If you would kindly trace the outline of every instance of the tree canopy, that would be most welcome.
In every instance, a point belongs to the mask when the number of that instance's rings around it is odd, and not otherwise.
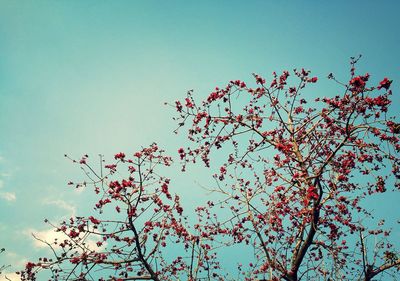
[[[203,164],[209,168],[214,161],[219,167],[218,171],[209,170],[216,182],[210,199],[203,205],[190,210],[183,210],[180,197],[174,192],[172,176],[160,175],[161,167],[171,165],[173,159],[154,143],[132,155],[116,153],[112,162],[106,162],[101,156],[101,168],[90,162],[87,155],[77,160],[67,157],[85,170],[87,177],[81,182],[69,182],[72,187],[93,189],[98,198],[94,204],[95,214],[73,217],[59,224],[48,222],[58,232],[64,235],[62,240],[44,241],[52,251],[52,256],[29,262],[20,273],[21,280],[149,280],[370,280],[377,276],[395,276],[400,268],[400,260],[391,229],[385,226],[385,218],[378,218],[368,204],[369,200],[377,200],[382,193],[398,192],[400,175],[399,140],[400,126],[391,114],[391,79],[383,77],[376,86],[371,83],[369,74],[357,74],[356,69],[357,58],[352,58],[348,81],[339,81],[332,72],[327,77],[337,89],[334,97],[306,93],[311,87],[315,93],[319,79],[303,68],[275,73],[269,79],[254,73],[253,87],[241,80],[230,81],[225,87],[218,87],[201,102],[192,90],[188,92],[186,98],[171,105],[176,111],[177,133],[185,132],[192,145],[179,145],[177,159],[184,171],[188,165]],[[237,247],[239,253],[234,257],[224,257],[224,249]],[[235,272],[225,270],[230,263],[239,264]],[[251,255],[239,255],[243,248],[250,249]]]

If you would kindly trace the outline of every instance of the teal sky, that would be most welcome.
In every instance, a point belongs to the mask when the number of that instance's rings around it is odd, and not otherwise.
[[[397,1],[13,1],[0,0],[0,247],[6,247],[8,251],[0,257],[0,263],[13,263],[17,265],[41,251],[28,235],[31,231],[45,232],[44,218],[49,217],[56,221],[76,211],[85,210],[85,193],[78,193],[68,189],[65,183],[70,179],[83,179],[79,169],[64,159],[65,153],[78,157],[86,152],[94,158],[100,153],[110,157],[116,152],[123,151],[131,153],[155,141],[175,156],[177,148],[185,143],[184,135],[174,136],[175,123],[171,120],[175,112],[162,104],[184,98],[187,90],[194,89],[197,96],[202,99],[216,86],[220,86],[233,79],[251,80],[251,73],[256,72],[268,76],[272,71],[305,67],[321,78],[332,72],[342,79],[347,80],[349,57],[363,54],[359,67],[361,73],[369,72],[375,82],[386,76],[394,80],[394,109],[399,109],[400,53],[399,16],[400,6]],[[191,203],[196,194],[202,194],[197,185],[208,173],[205,169],[192,167],[190,177],[179,175],[174,169],[170,177],[175,179],[177,193],[182,193],[187,204]],[[330,91],[330,82],[322,80],[315,88],[315,95],[322,96]]]

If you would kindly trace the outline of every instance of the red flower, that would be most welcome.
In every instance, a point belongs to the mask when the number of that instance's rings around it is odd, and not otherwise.
[[[184,150],[185,149],[181,147],[181,148],[178,149],[178,152],[181,160],[183,160],[184,159],[186,154]]]
[[[360,76],[354,78],[353,79],[349,81],[350,85],[357,89],[361,89],[364,88],[366,83],[363,80]]]
[[[165,182],[163,185],[162,183],[161,189],[162,187],[162,192],[165,194],[169,193],[168,192],[168,186]]]
[[[187,98],[185,99],[186,103],[186,105],[185,103],[186,107],[191,108],[195,107],[194,106],[190,99],[191,98]]]
[[[265,84],[265,79],[258,75],[255,75],[257,85],[258,84]]]
[[[175,104],[176,104],[176,108],[178,112],[182,112],[183,106],[182,108],[182,104],[178,101],[176,101]]]
[[[113,157],[117,160],[118,159],[122,159],[121,160],[125,158],[125,154],[121,152],[117,154]]]
[[[378,89],[385,88],[386,90],[389,89],[390,86],[392,82],[392,80],[389,80],[389,79],[385,77],[379,84],[378,88],[377,86]]]
[[[349,82],[350,86],[352,86],[352,89],[350,90],[359,92],[363,91],[370,76],[367,72],[364,76],[359,76],[355,77],[351,80]]]
[[[93,224],[100,224],[100,221],[92,216],[90,216],[89,219]]]
[[[318,196],[316,187],[313,186],[309,186],[307,190],[307,198],[310,199],[318,199]]]
[[[73,264],[78,264],[81,260],[81,258],[79,257],[74,257],[70,259],[70,262]]]
[[[31,262],[28,262],[25,267],[26,267],[27,270],[31,270],[32,268],[36,266],[36,264]]]
[[[227,171],[225,167],[223,166],[219,168],[221,169],[220,170],[221,174],[226,174],[226,170]]]
[[[74,229],[70,231],[69,236],[69,237],[74,238],[78,237],[79,236],[79,232],[76,232]]]

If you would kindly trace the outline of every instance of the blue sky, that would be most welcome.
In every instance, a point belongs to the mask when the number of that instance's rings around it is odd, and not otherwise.
[[[84,209],[85,196],[68,189],[65,183],[70,179],[82,178],[79,170],[63,158],[64,153],[78,157],[85,153],[95,156],[100,153],[110,157],[116,152],[123,151],[130,153],[154,141],[167,148],[170,153],[176,153],[176,144],[185,143],[184,136],[174,136],[173,110],[163,105],[165,101],[173,102],[184,97],[187,90],[194,89],[197,96],[204,97],[216,86],[220,86],[233,79],[251,80],[251,72],[269,75],[272,71],[302,67],[311,69],[316,76],[323,77],[332,72],[347,80],[349,56],[364,54],[359,66],[361,72],[369,72],[376,82],[386,75],[394,80],[395,108],[399,108],[400,100],[396,94],[399,88],[400,38],[398,29],[400,25],[398,1],[12,1],[2,0],[0,4],[0,228],[0,246],[7,248],[8,254],[0,256],[0,262],[24,261],[39,251],[28,234],[33,231],[47,231],[42,219],[49,217],[56,220],[70,213]],[[176,181],[176,190],[186,196],[188,202],[200,192],[196,186],[209,172],[197,166],[190,171],[191,179],[178,174],[171,176]],[[330,91],[329,82],[321,81],[315,89],[317,96]]]

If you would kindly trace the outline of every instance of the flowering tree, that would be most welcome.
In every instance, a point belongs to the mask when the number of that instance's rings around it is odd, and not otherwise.
[[[89,180],[81,183],[68,182],[77,188],[92,186],[95,192],[100,198],[95,204],[94,209],[98,212],[98,216],[74,217],[58,226],[46,221],[54,227],[56,231],[61,233],[63,238],[52,241],[41,241],[47,244],[54,254],[52,258],[43,257],[37,262],[31,262],[27,263],[25,270],[19,273],[22,280],[37,280],[37,275],[40,270],[46,270],[50,273],[44,276],[52,280],[169,280],[181,272],[190,271],[189,276],[197,276],[202,264],[205,254],[198,250],[199,246],[184,226],[183,210],[178,195],[172,196],[169,191],[170,180],[158,174],[157,167],[171,165],[171,158],[165,155],[155,144],[138,152],[130,160],[123,152],[115,155],[115,162],[106,164],[98,172],[89,164],[87,154],[79,160],[70,159],[83,168]],[[179,243],[183,246],[182,251],[191,247],[190,266],[182,257],[164,256],[165,252],[175,250],[175,245],[168,247],[168,242]],[[127,177],[120,176],[124,165],[126,169]]]
[[[170,165],[171,159],[167,157],[154,145],[139,152],[131,159],[120,153],[115,156],[116,162],[105,166],[107,173],[97,172],[87,163],[87,156],[76,162],[84,167],[91,180],[78,186],[91,184],[101,199],[95,204],[99,216],[77,217],[54,227],[66,237],[63,241],[46,242],[55,255],[53,259],[45,258],[27,264],[26,269],[20,273],[23,280],[33,280],[43,271],[51,272],[51,280],[285,280],[370,280],[379,275],[394,276],[400,268],[400,258],[391,241],[391,230],[385,227],[385,221],[374,218],[368,206],[368,200],[376,200],[383,193],[398,192],[400,175],[399,140],[400,127],[389,114],[392,81],[385,78],[376,86],[369,86],[370,74],[358,75],[354,72],[357,59],[352,59],[349,82],[339,82],[332,73],[328,77],[342,88],[341,93],[331,97],[313,97],[312,101],[305,96],[306,86],[316,83],[318,79],[305,70],[284,71],[281,75],[274,74],[269,82],[254,73],[255,87],[249,87],[242,81],[231,81],[225,88],[217,88],[203,102],[197,103],[190,91],[184,102],[176,101],[179,128],[188,127],[188,137],[195,145],[177,150],[185,171],[188,164],[201,160],[208,167],[218,166],[212,200],[194,210],[199,221],[191,225],[184,216],[179,197],[171,195],[169,189],[170,180],[157,174],[156,169],[158,165]],[[233,261],[222,254],[225,248],[236,248],[245,253]],[[224,261],[239,263],[236,278],[224,270]],[[127,177],[121,177],[122,164],[127,166]]]

